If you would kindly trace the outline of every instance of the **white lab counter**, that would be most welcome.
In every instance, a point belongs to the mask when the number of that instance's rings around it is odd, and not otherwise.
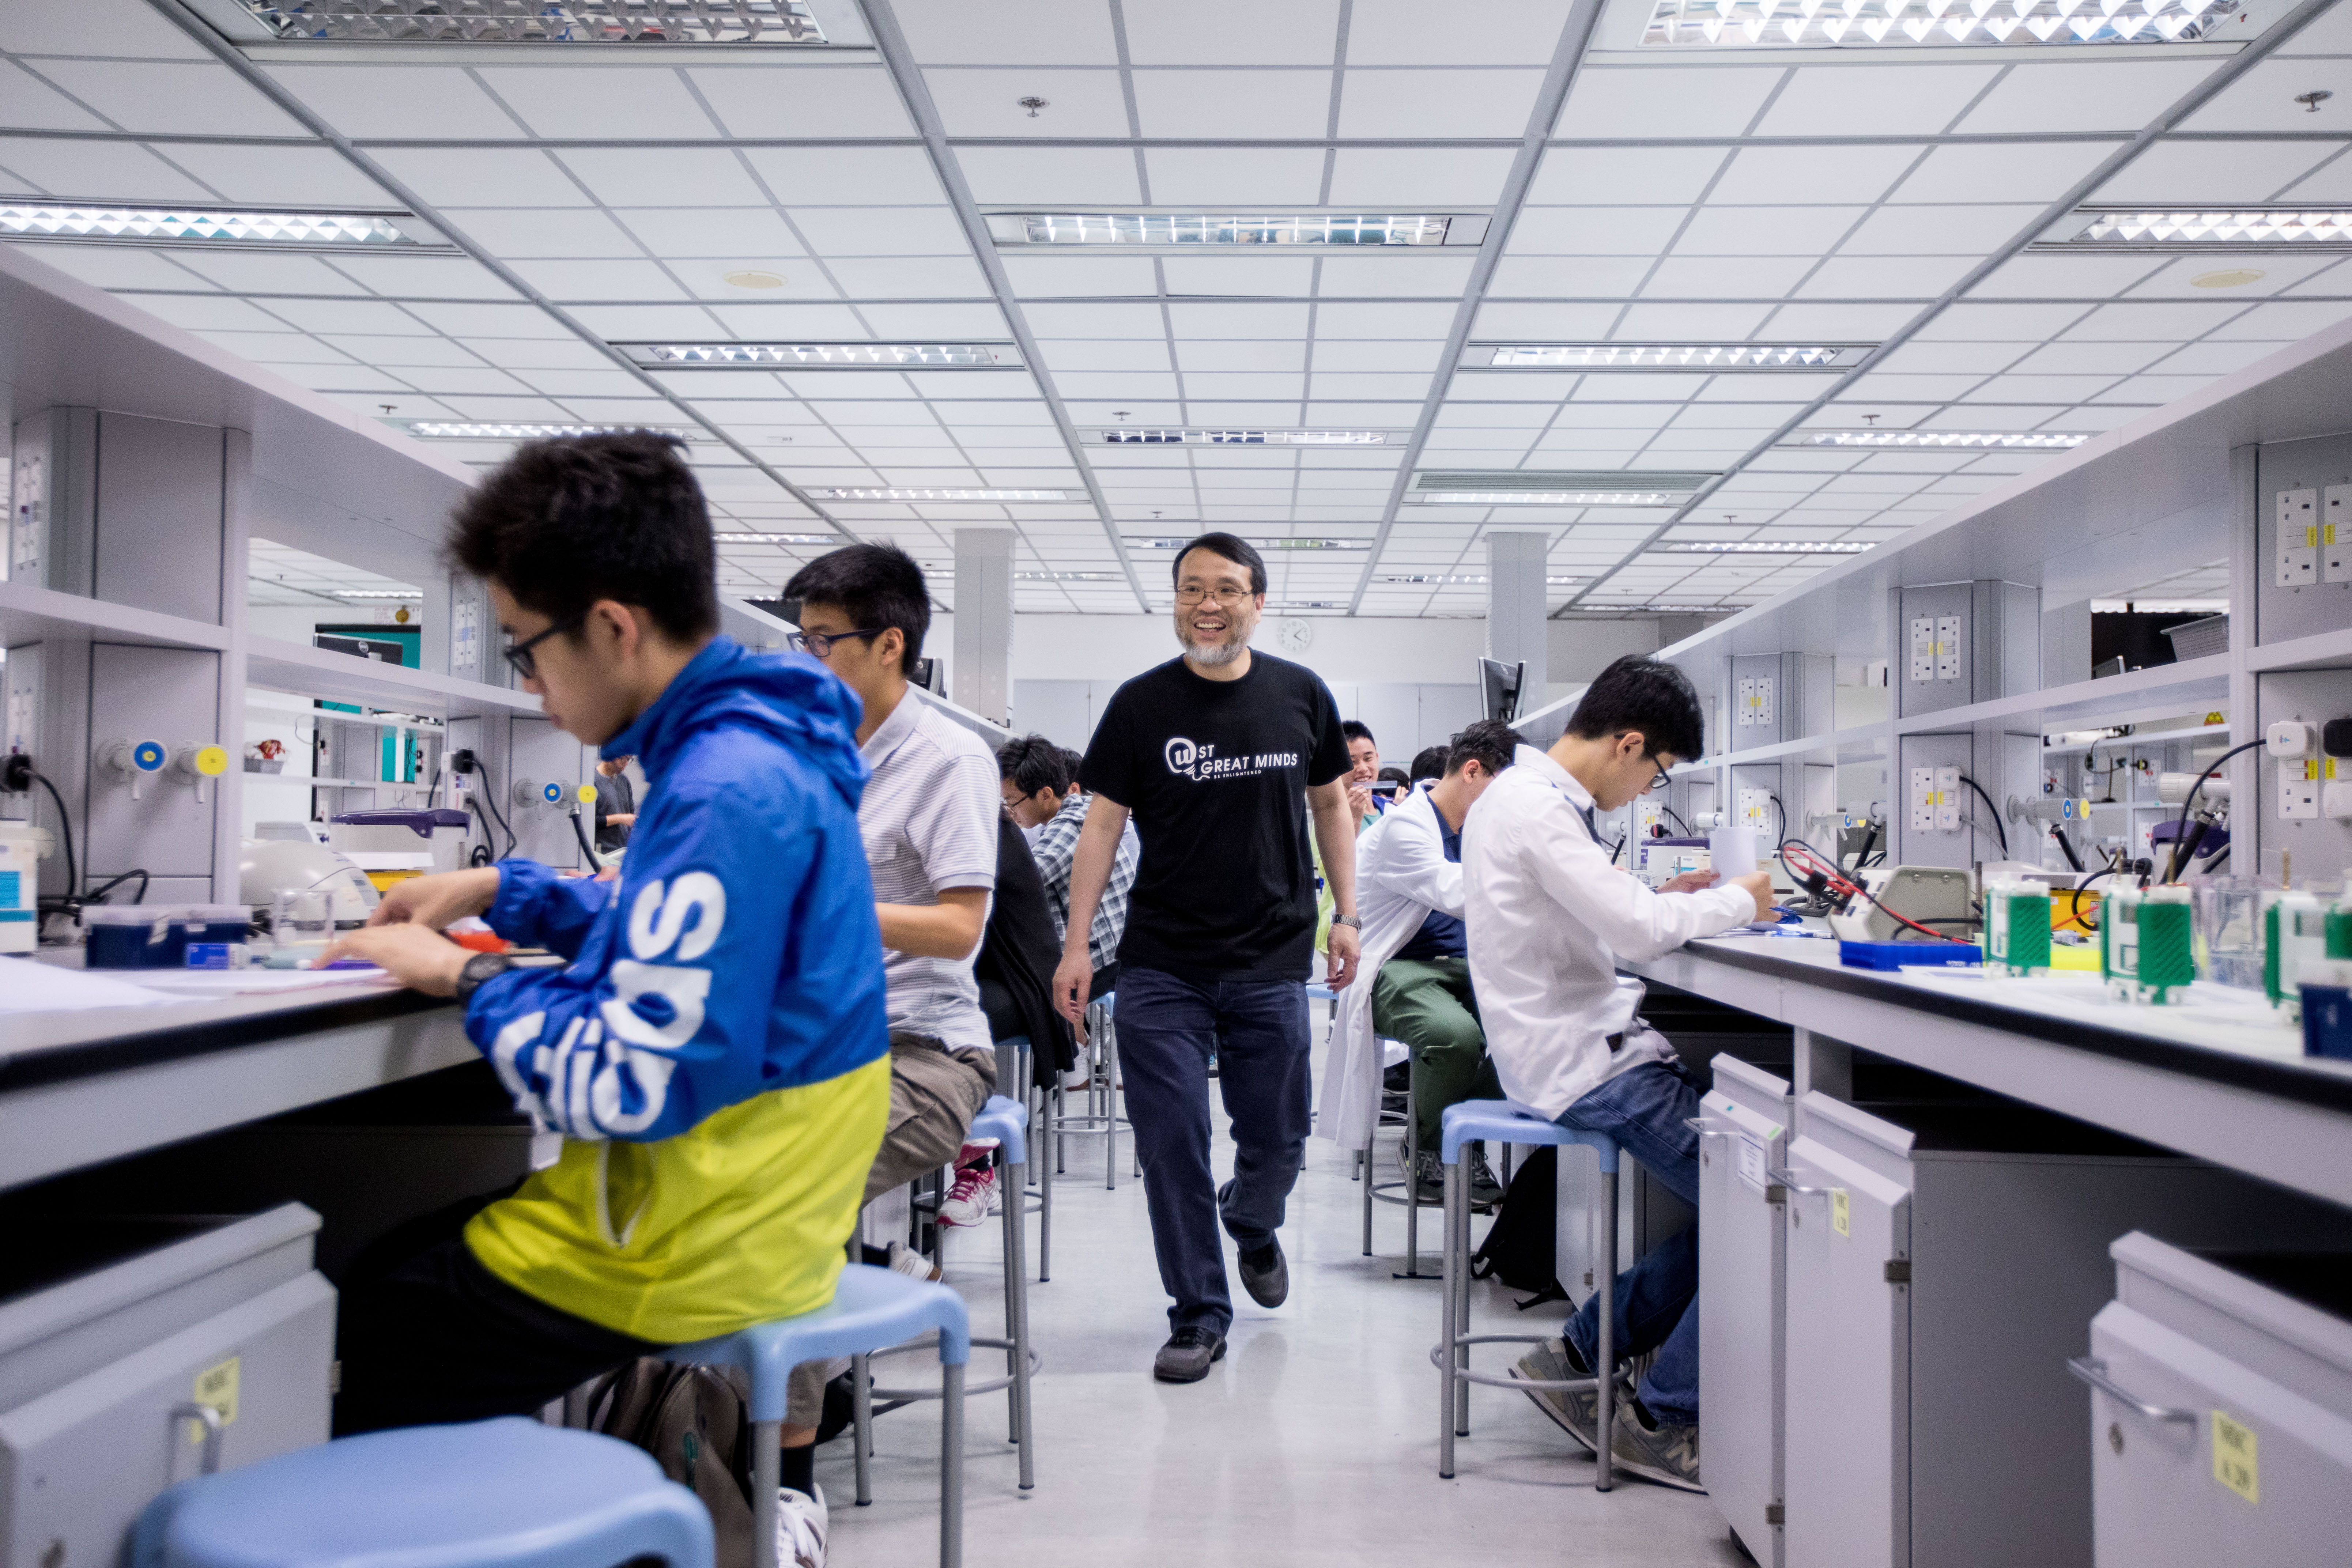
[[[1912,969],[1885,973],[1841,966],[1834,941],[1757,935],[1708,939],[1622,970],[1791,1025],[1798,1030],[1796,1089],[1845,1097],[1851,1049],[1855,1047],[2342,1204],[2352,1205],[2352,1064],[2304,1057],[2298,1030],[2274,1021],[2260,998],[2201,984],[2186,1007],[2138,1006],[2107,1000],[2096,975],[2068,972],[2021,979],[1971,971]]]

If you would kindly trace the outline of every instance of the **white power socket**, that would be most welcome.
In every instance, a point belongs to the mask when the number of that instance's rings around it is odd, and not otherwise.
[[[1956,616],[1913,617],[1909,623],[1910,644],[1909,679],[1916,683],[1959,679],[1962,674],[1962,617]]]
[[[2339,484],[2325,489],[2319,544],[2323,581],[2333,583],[2352,581],[2352,484]]]
[[[2278,814],[2283,820],[2316,819],[2321,816],[2322,764],[2318,760],[2282,761],[2278,767]]]
[[[1735,683],[1735,723],[1737,727],[1770,726],[1773,722],[1773,679],[1768,676],[1738,679]]]
[[[2352,820],[2352,781],[2332,781],[2325,784],[2322,789],[2322,814],[2328,818],[2339,821]]]
[[[1926,682],[1935,679],[1936,622],[1932,616],[1916,616],[1909,621],[1909,647],[1908,679],[1914,683]]]
[[[1942,767],[1915,767],[1908,770],[1908,825],[1915,831],[1958,831],[1960,826],[1959,770],[1957,766]]]
[[[1937,643],[1936,679],[1939,680],[1961,679],[1961,618],[1954,616],[1938,617],[1937,621]]]
[[[1736,817],[1738,825],[1761,830],[1767,826],[1771,805],[1771,794],[1768,789],[1743,787],[1735,790]]]
[[[2304,586],[2318,581],[2319,550],[2322,530],[2319,514],[2320,493],[2315,488],[2277,491],[2275,495],[2276,531],[2274,585],[2282,587]]]

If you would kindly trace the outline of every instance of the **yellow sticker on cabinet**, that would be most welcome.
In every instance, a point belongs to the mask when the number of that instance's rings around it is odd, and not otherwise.
[[[1833,1231],[1839,1236],[1850,1237],[1850,1195],[1847,1189],[1837,1188],[1831,1191],[1831,1215]]]
[[[241,1365],[241,1357],[234,1357],[198,1373],[194,1382],[193,1399],[194,1403],[209,1405],[218,1411],[224,1426],[234,1424],[237,1418]],[[189,1425],[194,1437],[200,1441],[204,1430],[202,1423],[193,1421]]]
[[[2257,1439],[2252,1430],[2216,1410],[2211,1412],[2213,1469],[2215,1479],[2250,1503],[2259,1505]]]

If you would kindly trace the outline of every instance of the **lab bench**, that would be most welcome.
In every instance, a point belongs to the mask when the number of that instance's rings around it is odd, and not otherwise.
[[[2111,1299],[2130,1300],[2133,1234],[2192,1271],[2221,1247],[2312,1258],[2352,1248],[2352,1067],[2302,1057],[2299,1031],[2273,1023],[2262,999],[2200,986],[2187,1006],[2155,1008],[2109,1001],[2095,974],[2065,972],[2016,978],[1934,970],[1873,972],[1843,968],[1832,941],[1741,935],[1700,942],[1627,970],[1669,990],[1670,1010],[1685,993],[1789,1026],[1792,1051],[1750,1063],[1736,1047],[1716,1057],[1701,1116],[1701,1352],[1710,1497],[1746,1547],[1772,1568],[1919,1568],[1948,1563],[2124,1563],[2150,1536],[2133,1500],[2201,1469],[2220,1432],[2293,1451],[2294,1520],[2185,1489],[2179,1500],[2223,1560],[2302,1562],[2352,1530],[2352,1447],[2285,1428],[2263,1404],[2209,1400],[2224,1422],[2128,1433],[2107,1395],[2094,1414],[2065,1363],[2099,1349],[2135,1385],[2180,1391],[2116,1342]],[[2338,1361],[2352,1327],[2332,1319]],[[2244,1351],[2222,1333],[2215,1354]]]

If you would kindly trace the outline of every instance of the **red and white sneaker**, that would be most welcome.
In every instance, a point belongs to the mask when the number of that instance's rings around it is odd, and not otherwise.
[[[995,1139],[966,1144],[960,1155],[954,1182],[939,1212],[939,1223],[943,1226],[966,1227],[982,1225],[998,1207],[998,1172],[993,1166],[980,1163],[997,1146]]]

